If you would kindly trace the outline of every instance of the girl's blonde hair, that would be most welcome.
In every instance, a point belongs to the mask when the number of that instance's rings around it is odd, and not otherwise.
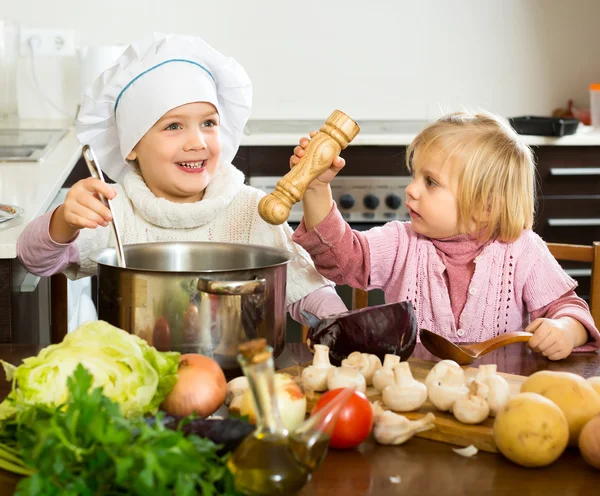
[[[427,126],[408,147],[406,159],[408,170],[412,171],[414,155],[417,151],[421,157],[434,153],[442,153],[450,164],[458,166],[458,188],[457,195],[459,228],[466,234],[471,221],[475,220],[477,232],[484,241],[494,237],[504,242],[512,242],[519,238],[523,229],[532,229],[535,207],[535,166],[531,149],[521,141],[516,133],[505,120],[487,113],[456,112],[445,116]]]

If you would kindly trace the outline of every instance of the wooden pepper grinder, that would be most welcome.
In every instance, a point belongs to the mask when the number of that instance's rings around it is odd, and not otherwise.
[[[260,202],[258,207],[259,213],[263,220],[273,225],[280,225],[288,219],[292,205],[302,200],[305,190],[312,181],[331,166],[334,159],[356,136],[361,131],[355,121],[339,110],[335,110],[329,117],[318,133],[312,138],[303,158],[283,178],[279,180],[274,191],[263,198]]]

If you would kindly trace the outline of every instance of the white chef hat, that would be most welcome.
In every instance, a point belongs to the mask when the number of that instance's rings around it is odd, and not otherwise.
[[[129,166],[125,158],[149,129],[168,111],[184,104],[201,101],[213,104],[219,113],[222,145],[222,161],[231,162],[237,152],[243,130],[250,115],[252,95],[251,81],[242,66],[232,58],[224,56],[198,37],[172,34],[155,33],[150,37],[131,44],[118,59],[115,65],[103,72],[86,92],[76,122],[77,135],[82,144],[89,144],[95,152],[100,165],[109,177],[118,182],[122,180]]]

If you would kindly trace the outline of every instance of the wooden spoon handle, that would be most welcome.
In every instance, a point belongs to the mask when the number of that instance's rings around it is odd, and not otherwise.
[[[335,157],[339,155],[341,150],[345,149],[358,133],[360,128],[350,117],[337,109],[329,117],[318,133],[313,137],[302,159],[283,178],[279,180],[274,191],[263,198],[260,202],[258,207],[260,216],[267,222],[274,225],[280,225],[288,219],[292,205],[301,200],[308,185],[318,176],[330,167]]]
[[[475,350],[473,346],[471,349],[477,352],[479,356],[484,355],[501,347],[518,342],[528,342],[533,334],[525,331],[519,331],[515,332],[511,332],[503,334],[484,342],[480,343],[482,346],[481,350]]]

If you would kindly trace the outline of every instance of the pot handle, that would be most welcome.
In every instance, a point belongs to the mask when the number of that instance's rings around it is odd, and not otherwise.
[[[247,281],[219,281],[199,278],[197,284],[198,290],[206,293],[218,295],[248,295],[264,293],[266,282],[265,278],[259,278]]]

